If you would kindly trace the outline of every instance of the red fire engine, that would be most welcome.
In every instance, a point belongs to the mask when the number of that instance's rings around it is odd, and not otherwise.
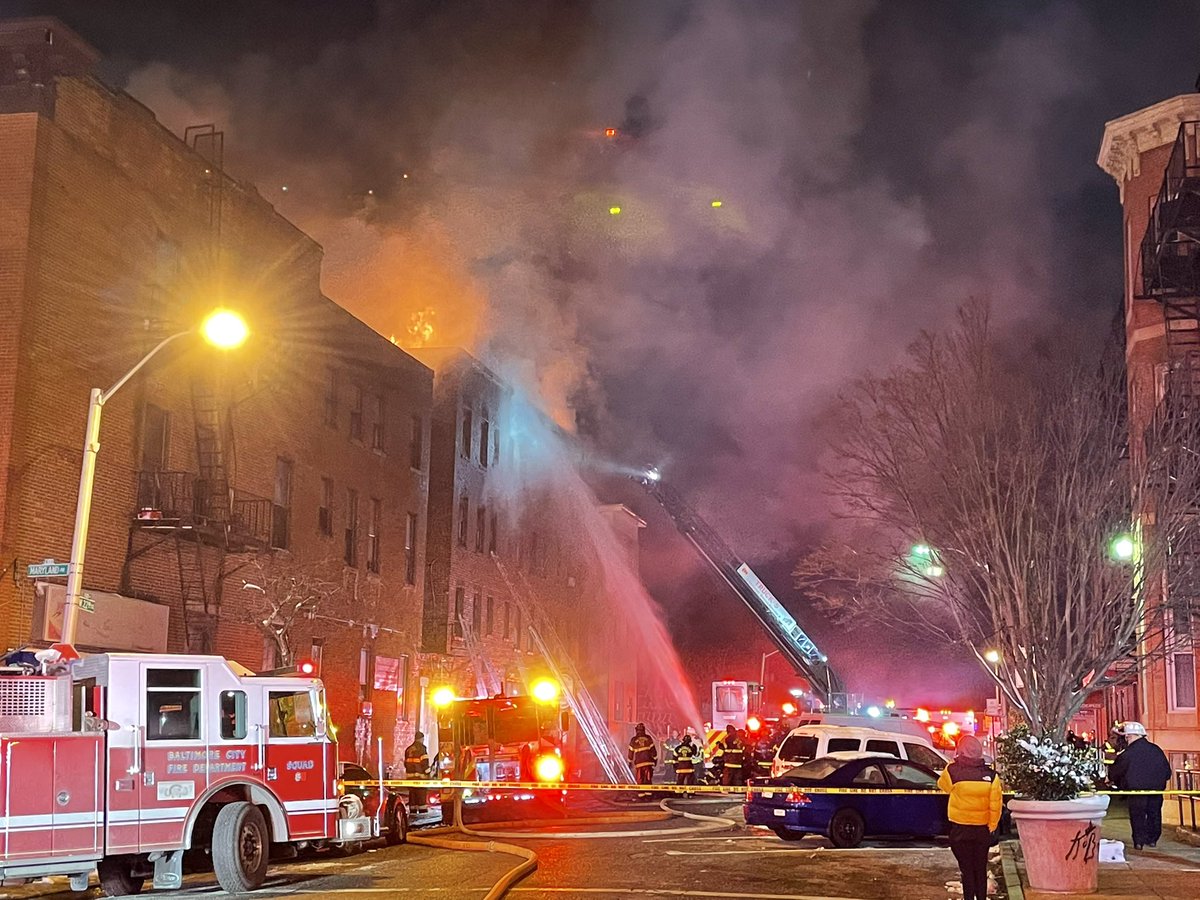
[[[29,879],[50,875],[69,875],[72,889],[85,890],[93,870],[109,896],[137,893],[148,876],[159,889],[180,887],[184,851],[207,853],[221,887],[231,893],[245,892],[263,883],[270,853],[292,856],[299,845],[352,844],[375,836],[377,824],[363,814],[361,798],[341,793],[337,776],[337,748],[326,721],[322,681],[300,675],[255,675],[220,657],[106,653],[71,662],[66,675],[24,674],[0,669],[0,879]]]
[[[473,699],[454,699],[451,692],[435,699],[439,706],[439,775],[481,781],[562,781],[566,768],[562,755],[569,714],[561,709],[558,685],[549,679],[541,679],[534,683],[531,696],[523,695]]]

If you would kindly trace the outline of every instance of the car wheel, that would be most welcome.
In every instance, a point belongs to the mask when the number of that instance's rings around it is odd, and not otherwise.
[[[270,839],[264,818],[257,807],[248,802],[238,801],[222,806],[215,820],[212,844],[213,867],[220,887],[230,894],[248,893],[261,885],[265,878],[268,866]]]
[[[407,816],[401,803],[397,799],[394,803],[388,821],[386,839],[386,845],[393,846],[406,842],[408,826]]]
[[[861,815],[853,809],[844,808],[837,811],[830,820],[828,831],[829,838],[835,847],[842,848],[850,848],[857,847],[861,842],[865,833],[865,824]]]
[[[806,836],[804,832],[797,831],[781,826],[776,826],[771,829],[778,837],[786,841],[797,841],[801,840]]]

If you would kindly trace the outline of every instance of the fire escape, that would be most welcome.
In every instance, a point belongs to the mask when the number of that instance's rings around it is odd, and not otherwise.
[[[191,378],[191,402],[195,443],[196,471],[167,471],[155,468],[137,473],[137,500],[128,540],[124,578],[128,587],[135,564],[155,548],[168,549],[178,572],[185,650],[192,653],[212,653],[221,612],[222,584],[231,571],[229,556],[253,554],[286,544],[286,535],[278,534],[274,503],[270,499],[251,496],[232,487],[230,475],[233,446],[231,396],[218,371],[200,371]],[[187,128],[184,139],[210,164],[204,173],[211,268],[220,277],[223,133],[207,125]],[[151,577],[162,575],[156,568]]]
[[[1138,299],[1155,299],[1163,308],[1167,354],[1166,380],[1159,388],[1161,396],[1145,431],[1148,464],[1162,468],[1157,474],[1160,484],[1169,492],[1174,482],[1172,453],[1163,454],[1164,447],[1174,447],[1192,418],[1200,413],[1200,121],[1182,121],[1150,217],[1140,251],[1141,270]],[[1187,585],[1195,585],[1200,547],[1172,547],[1167,573],[1172,595],[1188,590]]]

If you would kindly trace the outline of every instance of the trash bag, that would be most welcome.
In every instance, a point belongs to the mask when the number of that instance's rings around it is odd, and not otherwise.
[[[1101,839],[1099,851],[1099,862],[1104,863],[1123,863],[1126,861],[1124,851],[1124,845],[1122,841],[1106,839]]]

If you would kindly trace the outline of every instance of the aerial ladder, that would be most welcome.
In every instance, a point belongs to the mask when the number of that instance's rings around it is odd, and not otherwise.
[[[733,552],[699,514],[695,512],[671,486],[664,483],[658,470],[651,467],[635,477],[668,514],[684,537],[689,540],[701,556],[749,608],[764,628],[780,652],[808,682],[813,693],[828,709],[846,709],[848,705],[844,684],[829,665],[827,658],[750,567]]]

